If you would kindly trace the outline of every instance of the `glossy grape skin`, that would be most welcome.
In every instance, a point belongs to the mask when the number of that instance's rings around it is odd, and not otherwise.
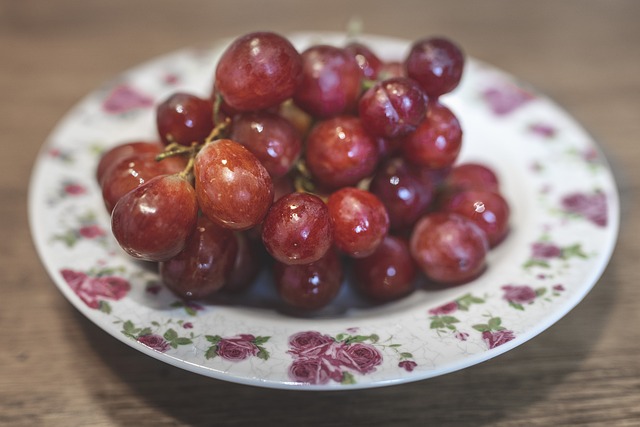
[[[214,127],[213,118],[213,102],[209,99],[203,99],[190,93],[178,92],[171,95],[161,103],[158,106],[156,110],[156,124],[159,136],[164,144],[176,143],[186,146],[190,146],[194,143],[203,143]]]
[[[368,46],[358,42],[350,42],[344,47],[345,51],[352,55],[355,59],[361,71],[363,78],[371,80],[377,79],[379,71],[383,64],[383,63],[380,59]]]
[[[451,167],[457,159],[462,146],[462,131],[459,121],[452,111],[442,104],[437,102],[428,102],[426,118],[416,130],[405,137],[402,146],[403,156],[409,161],[417,165],[437,169]]]
[[[333,193],[329,198],[327,204],[333,227],[334,244],[337,248],[350,257],[359,258],[366,257],[375,251],[387,234],[389,229],[389,217],[383,204],[376,196],[367,191],[351,187],[345,187]]]
[[[353,273],[357,290],[369,299],[378,302],[387,302],[401,298],[413,292],[416,286],[415,279],[417,275],[417,267],[411,256],[407,242],[400,237],[388,235],[373,253],[367,257],[353,260]]]
[[[376,172],[370,184],[369,190],[379,198],[385,206],[388,213],[392,230],[404,230],[410,227],[424,214],[429,210],[434,200],[435,190],[434,186],[429,180],[428,176],[419,174],[417,169],[407,163],[404,159],[396,157],[389,159],[382,163]]]
[[[159,264],[159,270],[162,281],[170,290],[180,297],[186,299],[202,299],[214,294],[226,284],[233,270],[238,250],[238,244],[233,231],[221,227],[204,216],[200,216],[194,231],[188,240],[184,249],[175,256]]]
[[[152,150],[134,154],[128,157],[124,157],[115,162],[105,173],[102,178],[101,185],[102,195],[107,211],[111,213],[118,200],[130,191],[157,176],[168,174],[173,174],[181,172],[186,166],[186,160],[181,157],[170,157],[160,161],[156,160],[157,153]]]
[[[399,77],[385,80],[377,83],[366,91],[361,97],[359,103],[359,115],[365,128],[374,135],[387,138],[397,138],[415,130],[425,117],[426,107],[425,95],[418,85],[408,78]]]
[[[407,76],[417,81],[429,97],[434,99],[446,93],[450,92],[458,86],[462,76],[465,62],[464,55],[458,46],[448,39],[435,37],[418,40],[411,47],[405,62]]]
[[[284,118],[276,114],[262,111],[242,114],[234,117],[230,138],[231,139],[244,145],[256,156],[273,178],[277,178],[286,174],[292,167],[300,155],[302,146],[302,141],[296,129]]]
[[[305,158],[307,166],[313,177],[320,185],[329,188],[337,188],[356,185],[360,180],[372,174],[375,169],[379,157],[377,141],[366,132],[359,118],[351,116],[341,116],[322,121],[316,124],[307,137]]]
[[[475,223],[468,219],[456,214],[441,212],[437,212],[426,215],[417,222],[412,233],[410,241],[410,250],[413,258],[428,278],[441,284],[456,285],[468,282],[479,276],[484,271],[486,264],[486,255],[489,248],[486,235]]]
[[[101,156],[96,171],[96,179],[99,184],[101,184],[102,180],[109,169],[122,159],[147,152],[153,153],[155,155],[160,154],[164,147],[158,142],[134,141],[117,145],[106,151]]]
[[[318,310],[326,306],[335,299],[341,287],[343,278],[343,269],[339,258],[333,250],[329,250],[322,258],[312,263],[300,265],[290,265],[275,261],[273,269],[274,279],[278,293],[282,299],[288,306],[305,311],[313,311]]]
[[[493,191],[498,193],[500,185],[498,178],[494,171],[488,167],[484,165],[476,163],[462,163],[454,166],[446,179],[446,186],[452,191],[475,190]]]
[[[292,193],[279,199],[270,209],[262,225],[262,239],[265,249],[277,260],[286,264],[307,264],[319,260],[330,248],[332,244],[333,230],[327,206],[319,197],[306,193]]]
[[[273,187],[271,178],[267,171],[253,154],[239,143],[226,139],[221,139],[205,145],[195,157],[194,170],[196,191],[200,208],[208,218],[222,226],[236,230],[246,230],[256,225],[262,221],[273,200]]]
[[[154,178],[126,194],[117,203],[113,211],[111,221],[112,232],[123,250],[135,258],[150,261],[164,261],[176,255],[183,250],[197,223],[198,209],[195,191],[189,182],[178,175],[162,175]]]
[[[353,112],[356,107],[361,88],[361,71],[354,57],[343,49],[326,45],[315,45],[301,53],[303,63],[302,80],[293,98],[295,103],[303,110],[317,118],[327,118]]]
[[[486,233],[490,248],[494,247],[504,240],[509,230],[509,225],[510,209],[506,200],[498,193],[492,191],[474,190],[466,190],[457,193],[449,198],[442,208],[443,211],[455,213],[465,217],[471,220],[476,224]]]
[[[292,44],[286,38],[271,32],[253,32],[237,38],[225,51],[219,60],[215,74],[215,86],[227,104],[232,108],[238,111],[257,111],[276,105],[293,96],[300,82],[302,66],[302,60],[301,56]]]
[[[229,293],[239,293],[248,289],[255,280],[263,267],[264,261],[263,251],[259,243],[251,239],[243,232],[236,232],[235,237],[237,244],[237,252],[231,272],[222,290]]]

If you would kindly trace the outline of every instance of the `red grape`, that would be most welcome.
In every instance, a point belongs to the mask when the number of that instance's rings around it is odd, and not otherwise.
[[[159,135],[164,144],[176,143],[186,146],[190,146],[194,143],[202,143],[212,130],[214,126],[213,119],[213,108],[212,101],[208,99],[203,99],[188,93],[179,92],[171,95],[157,107],[156,116],[156,122]]]
[[[446,180],[446,185],[450,190],[455,191],[470,190],[499,191],[499,182],[495,172],[486,166],[475,163],[463,163],[453,167]]]
[[[434,186],[426,176],[419,174],[417,169],[409,165],[401,158],[392,158],[387,160],[379,167],[370,184],[370,191],[380,199],[386,208],[389,216],[391,230],[402,230],[412,226],[420,217],[428,211],[434,199]]]
[[[439,102],[428,102],[426,117],[416,130],[405,137],[402,145],[403,155],[409,161],[417,165],[437,169],[451,167],[456,160],[462,147],[462,131],[458,120],[452,111]]]
[[[292,193],[281,198],[272,205],[263,223],[262,238],[266,250],[277,260],[286,264],[307,264],[318,260],[331,248],[333,230],[327,206],[319,197],[306,193]]]
[[[472,221],[456,214],[440,212],[436,212],[425,216],[418,221],[411,235],[410,248],[412,256],[427,277],[436,282],[449,285],[463,284],[477,277],[484,271],[488,244],[486,234]]]
[[[326,306],[338,295],[343,279],[343,270],[339,258],[333,250],[329,250],[323,257],[313,263],[301,265],[290,265],[276,261],[273,270],[274,278],[277,290],[284,302],[289,306],[307,311],[318,310]]]
[[[305,158],[307,166],[315,180],[324,187],[335,188],[356,185],[360,180],[372,174],[378,161],[378,148],[376,140],[365,131],[360,120],[356,117],[348,116],[340,116],[317,123],[307,137]]]
[[[498,193],[490,191],[476,190],[466,190],[455,194],[448,198],[442,209],[447,212],[452,212],[465,217],[471,220],[475,223],[486,233],[490,247],[494,247],[504,239],[509,230],[509,221],[510,211],[509,206],[505,199]]]
[[[280,35],[270,32],[253,32],[237,38],[225,51],[219,60],[215,74],[215,86],[227,104],[232,108],[238,111],[255,111],[274,106],[293,96],[300,82],[302,66],[302,58],[290,41]]]
[[[130,255],[136,258],[151,261],[164,261],[178,254],[185,246],[197,223],[198,209],[195,191],[189,182],[179,175],[162,175],[154,178],[126,194],[117,203],[113,211],[111,224],[113,233],[120,246]]]
[[[415,130],[425,117],[426,109],[425,95],[415,82],[407,78],[401,77],[384,80],[377,83],[363,94],[359,102],[359,115],[365,128],[370,132],[375,135],[387,138],[397,138]]]
[[[284,118],[276,114],[267,112],[255,112],[238,115],[234,118],[230,138],[231,139],[244,145],[254,154],[273,178],[280,177],[286,174],[297,160],[300,154],[302,146],[301,138],[294,127]]]
[[[408,244],[402,239],[396,236],[388,235],[370,256],[353,260],[353,272],[357,289],[368,298],[380,302],[385,302],[397,299],[407,295],[414,291],[416,285],[415,281],[417,270],[415,263],[411,256]]]
[[[343,49],[326,45],[317,45],[309,48],[302,53],[303,67],[302,80],[294,96],[295,103],[302,109],[313,116],[319,118],[327,118],[355,111],[361,88],[361,71],[354,57]]]
[[[327,204],[334,230],[334,243],[336,247],[349,256],[359,258],[367,256],[375,251],[389,231],[389,218],[385,208],[381,201],[370,192],[351,187],[345,187],[330,195]]]
[[[251,239],[244,233],[240,232],[236,232],[235,237],[237,241],[237,253],[233,267],[227,281],[222,290],[226,292],[237,293],[244,291],[252,284],[260,272],[263,265],[263,252],[257,242]]]
[[[160,143],[154,142],[131,142],[118,145],[106,151],[101,156],[96,171],[96,179],[99,184],[101,184],[103,178],[112,166],[113,167],[119,160],[126,158],[145,152],[149,152],[156,155],[162,152],[163,147]]]
[[[159,267],[160,275],[164,284],[177,295],[186,299],[198,299],[207,297],[216,292],[223,287],[229,278],[232,271],[238,250],[238,244],[233,231],[221,227],[203,216],[199,216],[195,230],[182,251],[172,258],[161,263]]]
[[[170,157],[158,162],[155,157],[162,151],[154,152],[153,148],[151,150],[133,154],[128,157],[123,157],[118,160],[107,170],[102,178],[101,187],[103,199],[106,208],[108,212],[112,211],[115,205],[122,196],[153,178],[160,175],[180,173],[185,167],[187,162],[181,157]]]
[[[446,93],[450,92],[458,86],[463,72],[464,64],[464,55],[458,46],[448,39],[440,38],[428,38],[416,41],[411,47],[410,51],[405,61],[407,75],[418,82],[428,96],[434,99]]]
[[[195,159],[194,170],[197,198],[202,212],[213,221],[225,227],[237,230],[249,229],[262,221],[273,200],[273,188],[272,181],[267,171],[253,154],[239,143],[226,139],[220,139],[207,144],[200,150]]]
[[[366,79],[373,80],[377,79],[379,71],[383,64],[376,54],[366,45],[358,42],[350,42],[344,47],[345,51],[351,54],[355,58],[358,65],[361,70],[362,77]]]

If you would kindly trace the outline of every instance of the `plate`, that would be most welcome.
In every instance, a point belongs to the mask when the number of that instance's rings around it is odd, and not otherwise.
[[[102,205],[101,194],[93,175],[101,152],[126,140],[156,140],[154,106],[171,93],[180,90],[208,96],[217,59],[229,40],[210,47],[178,51],[132,69],[95,90],[73,108],[52,132],[36,161],[30,185],[29,212],[32,235],[43,263],[60,291],[82,314],[111,335],[143,353],[177,367],[222,380],[265,387],[313,390],[337,390],[375,387],[426,379],[477,364],[514,348],[551,326],[581,301],[600,277],[613,251],[618,232],[619,199],[612,173],[597,145],[585,130],[556,104],[525,83],[475,59],[468,60],[461,86],[442,99],[459,117],[465,134],[460,161],[479,161],[497,170],[503,191],[512,208],[512,230],[507,239],[489,254],[487,272],[471,283],[444,290],[419,290],[401,301],[377,306],[366,305],[345,286],[335,303],[313,317],[293,317],[282,311],[265,272],[246,297],[221,299],[215,303],[185,303],[161,286],[155,269],[127,258],[110,235],[110,219]],[[372,36],[358,37],[386,60],[402,60],[408,49],[408,41]],[[348,39],[342,34],[305,33],[288,36],[299,49],[318,42],[341,45]]]

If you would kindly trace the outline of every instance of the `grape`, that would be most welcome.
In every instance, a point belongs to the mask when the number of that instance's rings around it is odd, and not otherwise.
[[[122,248],[132,257],[150,261],[164,261],[176,255],[183,250],[197,223],[198,208],[195,191],[189,182],[179,175],[162,175],[153,178],[123,196],[118,202],[113,210],[111,226],[114,236]]]
[[[128,157],[124,157],[115,162],[105,173],[101,182],[101,187],[103,199],[107,211],[111,212],[119,199],[130,191],[143,184],[154,177],[167,174],[173,174],[181,172],[186,167],[186,161],[180,157],[170,157],[158,162],[155,157],[162,151],[155,152],[152,148],[145,152],[135,153]]]
[[[343,270],[339,258],[333,250],[329,250],[323,257],[312,263],[300,265],[290,265],[276,261],[273,270],[274,279],[278,293],[284,302],[289,306],[307,311],[319,310],[327,305],[338,295],[343,279]]]
[[[378,148],[376,140],[365,131],[360,120],[356,117],[348,116],[340,116],[319,122],[311,131],[307,137],[305,158],[307,166],[315,180],[320,184],[329,188],[336,188],[355,185],[362,179],[372,174],[378,161]]]
[[[295,103],[303,110],[317,118],[327,118],[352,112],[356,108],[361,86],[361,71],[354,57],[343,49],[325,45],[317,45],[309,48],[302,53],[303,68],[302,73],[302,80],[293,98]]]
[[[236,230],[246,230],[256,225],[262,221],[273,200],[273,188],[272,181],[267,171],[253,154],[239,143],[226,139],[220,139],[207,144],[200,150],[195,159],[194,172],[198,202],[203,214],[213,221],[222,226]]]
[[[406,77],[405,67],[403,63],[398,61],[389,62],[383,63],[379,70],[378,76],[378,80],[384,80],[397,77]]]
[[[296,130],[287,120],[277,114],[266,112],[254,112],[239,115],[234,118],[230,138],[231,139],[244,145],[257,157],[272,177],[280,177],[286,174],[297,160],[300,154],[302,146],[301,139]]]
[[[446,93],[450,92],[458,86],[463,72],[464,64],[464,55],[458,46],[448,39],[440,38],[428,38],[416,41],[411,47],[410,51],[405,61],[407,76],[417,81],[429,97],[434,99]]]
[[[351,187],[345,187],[333,193],[329,198],[327,204],[334,230],[334,243],[336,247],[349,256],[359,258],[367,256],[375,251],[389,231],[389,217],[383,204],[376,196],[366,191]]]
[[[156,112],[156,123],[159,135],[164,144],[176,143],[186,146],[190,146],[194,143],[202,143],[212,130],[214,126],[213,119],[213,106],[211,100],[207,99],[203,99],[188,93],[179,92],[171,95],[158,106]]]
[[[353,260],[353,270],[356,288],[365,296],[377,302],[386,302],[403,297],[414,291],[417,268],[411,256],[408,244],[402,239],[396,236],[388,235],[371,255],[363,258]]]
[[[263,223],[262,234],[262,240],[267,251],[277,260],[286,264],[306,264],[317,261],[328,251],[332,244],[333,230],[327,206],[319,197],[306,193],[292,193],[281,198],[271,207]]]
[[[426,215],[417,222],[411,235],[410,248],[412,256],[427,277],[436,282],[448,285],[455,285],[467,282],[477,277],[484,271],[488,244],[486,234],[472,221],[459,215],[450,213],[437,212]]]
[[[509,206],[505,199],[498,193],[490,191],[476,190],[466,190],[455,194],[448,199],[442,209],[443,211],[456,213],[471,220],[481,228],[486,233],[490,247],[494,247],[502,241],[506,236],[509,230],[509,221],[510,211]]]
[[[446,186],[452,191],[475,190],[493,191],[498,193],[499,189],[499,182],[495,172],[486,166],[475,163],[465,163],[454,166],[451,171],[446,180]]]
[[[462,144],[462,131],[458,119],[447,107],[440,103],[433,101],[428,103],[426,118],[415,131],[404,138],[402,148],[405,159],[417,165],[437,169],[445,168],[453,165],[459,154]]]
[[[369,190],[380,199],[386,208],[389,216],[391,230],[403,230],[410,227],[424,214],[429,210],[434,199],[434,186],[429,180],[427,175],[419,174],[417,169],[409,165],[403,158],[392,158],[387,160],[381,165],[371,181]]]
[[[233,267],[227,281],[222,290],[231,293],[238,293],[246,290],[254,281],[260,272],[263,265],[263,252],[260,246],[257,242],[252,240],[243,232],[236,232],[235,237],[237,241],[237,253]]]
[[[359,115],[365,128],[374,135],[389,138],[397,138],[415,130],[425,117],[426,110],[425,95],[415,82],[407,78],[400,77],[386,80],[377,83],[363,94],[359,102]]]
[[[363,78],[371,80],[377,79],[379,71],[383,64],[381,60],[376,55],[368,46],[358,42],[351,42],[346,45],[344,49],[355,58],[358,65],[361,71]]]
[[[238,38],[227,48],[219,60],[215,73],[215,86],[227,104],[232,108],[238,111],[255,111],[274,106],[293,96],[300,82],[302,66],[302,58],[290,41],[280,35],[270,32],[253,32]]]
[[[108,150],[101,155],[96,171],[96,179],[99,184],[101,184],[102,180],[109,170],[111,168],[122,159],[146,152],[150,152],[156,155],[162,152],[163,148],[161,144],[154,142],[145,142],[139,141],[120,144]]]
[[[159,268],[160,275],[164,284],[177,295],[185,299],[198,299],[207,297],[213,294],[223,287],[231,275],[238,251],[238,244],[233,231],[221,227],[214,223],[204,216],[200,216],[197,221],[197,225],[182,251],[170,259],[160,263]]]

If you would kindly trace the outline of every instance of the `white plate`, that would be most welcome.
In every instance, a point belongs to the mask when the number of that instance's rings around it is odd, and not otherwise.
[[[619,200],[611,171],[594,141],[569,115],[547,98],[504,73],[471,58],[460,87],[442,100],[459,116],[465,133],[461,159],[484,162],[498,171],[503,191],[512,206],[512,233],[490,254],[488,271],[472,283],[441,291],[421,290],[398,302],[369,307],[345,289],[333,305],[314,318],[293,318],[281,312],[265,274],[245,300],[229,300],[218,304],[185,304],[159,285],[156,272],[126,257],[109,233],[109,220],[93,175],[101,151],[127,140],[155,139],[154,105],[176,89],[208,96],[216,61],[226,42],[209,49],[183,50],[148,63],[117,77],[82,100],[59,124],[46,143],[35,164],[30,191],[30,219],[33,236],[44,265],[65,297],[96,325],[141,352],[175,366],[218,379],[273,388],[331,390],[373,387],[422,380],[480,363],[522,344],[555,323],[579,302],[598,280],[612,253],[618,232]],[[387,60],[402,60],[409,46],[406,41],[370,36],[359,37]],[[321,41],[341,46],[346,38],[338,34],[298,34],[290,37],[299,48]]]

